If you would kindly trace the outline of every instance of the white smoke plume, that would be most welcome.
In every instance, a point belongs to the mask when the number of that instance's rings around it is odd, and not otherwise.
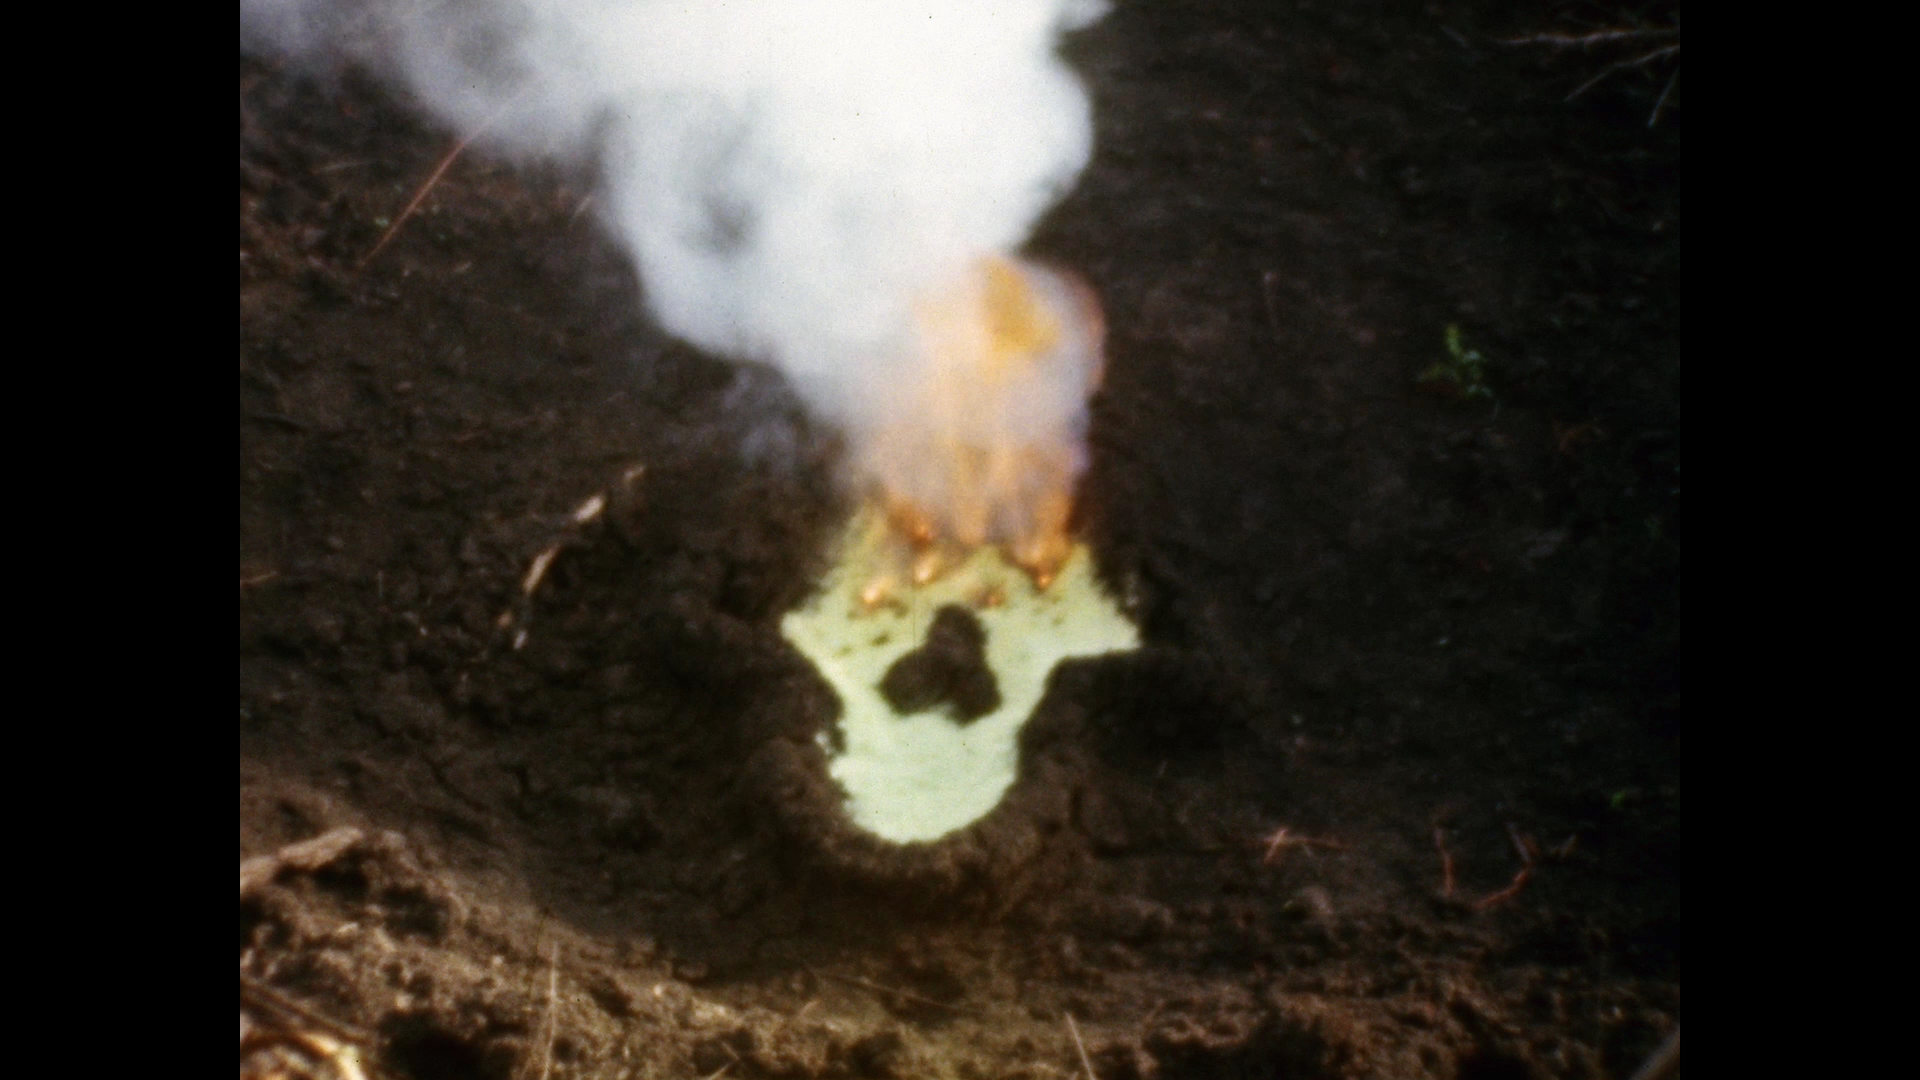
[[[1103,16],[1105,0],[292,0],[241,0],[242,44],[298,55],[351,54],[404,84],[449,125],[494,151],[522,157],[553,155],[597,162],[605,217],[637,262],[651,311],[669,331],[715,353],[777,365],[816,413],[850,433],[860,462],[868,434],[897,428],[916,407],[932,360],[915,327],[928,296],[951,296],[984,259],[1016,250],[1041,214],[1070,188],[1090,158],[1092,130],[1088,93],[1055,52],[1061,35]],[[1058,428],[1078,441],[1095,355],[987,409],[1005,416],[968,422]]]

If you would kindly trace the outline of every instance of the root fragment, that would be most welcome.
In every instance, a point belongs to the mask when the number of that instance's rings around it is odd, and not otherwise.
[[[504,633],[511,632],[511,648],[517,651],[525,646],[529,635],[524,624],[530,614],[532,600],[562,550],[578,540],[580,530],[604,518],[610,503],[609,491],[600,491],[592,494],[569,514],[556,539],[534,556],[520,582],[520,599],[494,619],[496,628]],[[624,469],[619,479],[618,494],[627,496],[646,470],[642,463]]]
[[[1097,1080],[1084,1044],[1074,1019],[1071,1013],[1065,1013],[1064,1017],[1078,1055],[1087,1080]]]
[[[1337,841],[1292,835],[1290,828],[1282,826],[1262,839],[1266,845],[1262,865],[1276,865],[1282,857],[1285,850],[1291,848],[1315,849],[1337,851],[1351,851],[1349,846]]]
[[[1508,886],[1473,903],[1474,911],[1483,911],[1512,899],[1518,895],[1532,876],[1537,856],[1537,845],[1531,837],[1520,834],[1515,826],[1509,822],[1507,830],[1522,861],[1522,866]]]

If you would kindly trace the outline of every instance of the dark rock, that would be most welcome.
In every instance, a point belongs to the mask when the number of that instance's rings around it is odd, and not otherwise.
[[[976,616],[958,605],[946,605],[938,610],[921,647],[899,658],[888,670],[879,688],[895,711],[903,715],[925,711],[943,703],[950,705],[955,719],[964,724],[996,710],[1002,701],[995,678],[985,661],[985,631]]]

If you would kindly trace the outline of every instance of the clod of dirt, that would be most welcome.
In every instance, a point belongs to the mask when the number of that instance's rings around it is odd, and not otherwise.
[[[943,703],[950,704],[955,721],[965,724],[998,709],[1002,701],[995,676],[985,661],[985,631],[977,617],[959,605],[946,605],[938,609],[922,646],[900,657],[889,668],[879,688],[894,711],[906,715],[925,711]]]
[[[887,1030],[864,1037],[849,1048],[848,1056],[852,1065],[862,1075],[876,1077],[893,1077],[901,1075],[900,1069],[904,1063],[905,1040],[897,1031]]]

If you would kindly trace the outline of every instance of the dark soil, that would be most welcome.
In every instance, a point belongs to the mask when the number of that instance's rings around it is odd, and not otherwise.
[[[522,168],[463,154],[378,257],[359,263],[458,138],[352,69],[312,79],[245,55],[240,62],[240,830],[241,908],[242,1015],[282,1058],[325,1056],[288,1034],[334,1031],[382,1077],[1065,1077],[1081,1069],[1078,1037],[1097,1077],[1628,1077],[1679,1023],[1681,974],[1679,148],[1678,91],[1647,126],[1678,57],[1622,67],[1569,103],[1567,94],[1636,50],[1500,44],[1513,35],[1673,21],[1677,6],[1220,3],[1125,3],[1070,48],[1098,102],[1098,157],[1030,249],[1089,277],[1106,304],[1111,353],[1080,524],[1150,644],[1134,656],[1065,665],[1023,740],[1022,779],[1000,810],[954,839],[893,852],[839,822],[813,736],[833,721],[832,693],[776,632],[780,615],[804,599],[846,506],[831,482],[836,447],[772,372],[698,354],[648,323],[633,269],[595,226],[588,170]],[[522,579],[553,544],[561,545],[530,598]],[[602,492],[610,509],[582,526],[571,515]]]

